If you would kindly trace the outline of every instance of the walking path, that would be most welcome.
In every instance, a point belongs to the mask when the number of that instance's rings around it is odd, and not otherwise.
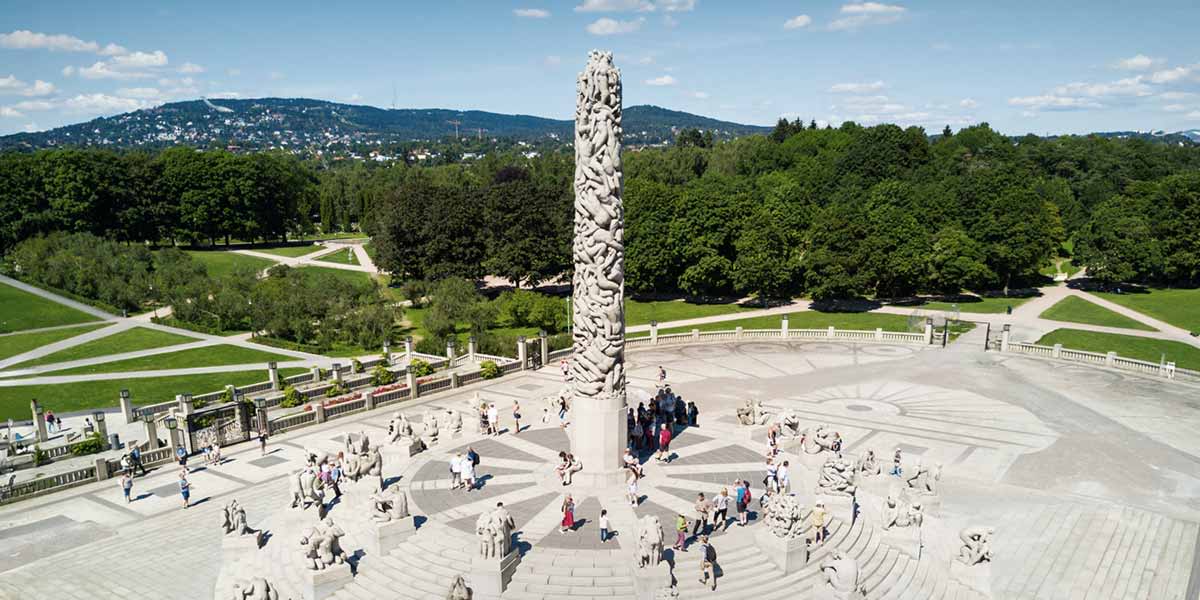
[[[283,264],[293,267],[315,266],[368,273],[378,275],[378,271],[368,257],[368,262],[364,264],[354,265],[330,262],[316,261],[317,258],[337,251],[345,245],[331,246],[321,246],[320,250],[298,257],[289,257],[251,250],[241,249],[231,251],[240,254],[271,260],[278,264]],[[360,263],[362,263],[361,257],[359,257]],[[361,254],[365,255],[365,251]]]

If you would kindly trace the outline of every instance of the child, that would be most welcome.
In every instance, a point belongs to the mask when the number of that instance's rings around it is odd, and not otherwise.
[[[599,520],[600,536],[601,543],[606,543],[609,538],[610,524],[607,514],[607,510],[602,509]]]
[[[677,538],[674,547],[675,550],[682,551],[686,551],[685,546],[687,531],[687,525],[688,525],[686,517],[681,513],[677,514],[676,523]]]
[[[550,417],[548,410],[548,408],[543,408],[543,414],[541,420],[542,424],[545,425],[549,423]]]

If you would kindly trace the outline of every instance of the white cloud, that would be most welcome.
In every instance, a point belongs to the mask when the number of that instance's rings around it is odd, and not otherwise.
[[[830,23],[829,30],[854,30],[864,26],[889,24],[898,21],[906,11],[904,7],[897,5],[892,5],[874,2],[844,4],[839,11],[845,16]]]
[[[645,21],[644,17],[629,21],[619,21],[609,18],[601,18],[587,26],[586,30],[593,35],[611,35],[631,33],[637,31]]]
[[[787,20],[784,24],[784,29],[796,29],[808,26],[812,21],[811,17],[807,15],[800,15]]]
[[[140,69],[166,66],[169,62],[166,54],[160,50],[148,53],[139,51],[116,56],[112,60],[112,67],[119,69]]]
[[[0,79],[0,91],[4,91],[8,90],[15,91],[19,91],[25,88],[27,84],[25,82],[18,80],[13,74]]]
[[[0,79],[0,94],[11,93],[18,93],[27,97],[37,97],[50,95],[56,91],[54,84],[41,80],[36,80],[32,85],[20,80],[12,75]]]
[[[645,12],[651,12],[655,10],[655,6],[650,2],[643,0],[584,0],[583,3],[575,8],[575,12],[626,12],[630,11]]]
[[[29,100],[15,103],[12,108],[22,111],[45,111],[54,108],[54,104],[51,102],[43,100]]]
[[[978,107],[978,102],[971,98],[965,98],[960,101],[959,104],[960,107],[970,109]]]
[[[135,88],[121,88],[117,90],[117,94],[123,97],[143,99],[156,99],[160,97],[161,93],[159,89],[151,87],[137,87]]]
[[[1189,106],[1181,104],[1164,105],[1161,109],[1167,112],[1183,112],[1188,110]]]
[[[677,84],[678,82],[675,78],[669,75],[664,75],[659,77],[647,80],[644,83],[651,86],[671,86]]]
[[[1195,120],[1200,121],[1200,111],[1194,111],[1188,114],[1184,117],[1189,120]]]
[[[654,63],[654,58],[648,55],[640,58],[636,60],[636,64],[646,65]]]
[[[523,18],[543,19],[548,18],[552,15],[548,10],[533,8],[520,8],[513,11],[515,16]]]
[[[1192,97],[1196,95],[1195,93],[1187,92],[1171,91],[1173,92],[1165,92],[1159,95],[1159,97],[1165,100],[1180,100]]]
[[[184,64],[179,67],[178,72],[186,74],[196,74],[205,72],[206,69],[203,66],[189,62],[185,62]]]
[[[561,65],[562,61],[561,57],[556,55],[549,55],[551,56],[546,56],[543,62],[545,66],[551,67],[555,67]]]
[[[81,67],[77,69],[78,74],[85,79],[109,79],[122,80],[144,78],[150,77],[150,74],[133,71],[126,71],[114,69],[107,61],[99,61],[88,67]]]
[[[666,12],[689,12],[695,9],[696,0],[658,0],[656,7]]]
[[[1152,94],[1150,86],[1144,83],[1141,76],[1126,78],[1109,83],[1091,83],[1075,82],[1055,87],[1052,94],[1060,96],[1079,96],[1096,97],[1119,96],[1147,96]]]
[[[40,80],[35,80],[34,84],[24,91],[22,95],[29,96],[44,96],[52,94],[56,91],[56,87],[54,84]]]
[[[60,71],[64,77],[70,77],[75,74],[76,70],[74,66],[66,66]]]
[[[100,46],[94,41],[84,41],[78,38],[64,34],[48,34],[23,30],[15,30],[10,33],[0,34],[0,46],[17,49],[47,49],[53,51],[82,52],[100,52]]]
[[[10,107],[4,106],[0,106],[0,117],[5,118],[19,118],[24,116],[22,113]]]
[[[868,83],[841,83],[833,85],[830,89],[830,92],[839,93],[861,93],[878,91],[887,86],[882,80]]]
[[[1169,83],[1177,81],[1186,77],[1191,73],[1191,69],[1186,67],[1175,67],[1177,68],[1157,71],[1150,75],[1150,81],[1157,84]]]
[[[69,99],[64,102],[64,106],[73,112],[93,114],[110,114],[133,111],[150,106],[151,103],[138,99],[126,98],[99,93],[81,94]]]
[[[1117,61],[1113,66],[1118,69],[1139,71],[1146,70],[1157,64],[1162,62],[1162,59],[1154,58],[1141,54],[1135,56]]]
[[[708,99],[710,97],[707,92],[699,91],[692,92],[692,96],[697,99],[704,100]]]
[[[1038,96],[1016,97],[1009,99],[1008,104],[1015,106],[1027,107],[1035,111],[1040,110],[1052,110],[1063,111],[1102,108],[1101,104],[1091,99],[1048,94]]]
[[[99,50],[99,54],[107,56],[114,56],[128,53],[128,50],[124,47],[114,43],[110,43]]]
[[[23,131],[30,133],[35,132],[40,130],[39,126],[35,122],[31,122],[23,125]]]

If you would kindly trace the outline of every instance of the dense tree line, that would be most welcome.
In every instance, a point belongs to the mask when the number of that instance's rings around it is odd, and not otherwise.
[[[1094,137],[1010,138],[981,125],[930,138],[923,129],[848,124],[833,128],[782,120],[771,134],[718,142],[698,130],[681,131],[674,147],[625,152],[626,281],[629,291],[702,296],[808,294],[818,299],[858,296],[893,297],[916,293],[995,289],[1025,284],[1074,242],[1075,261],[1103,280],[1194,282],[1200,279],[1199,148]],[[307,162],[277,154],[233,155],[218,151],[175,149],[156,155],[76,149],[0,155],[0,248],[7,250],[24,238],[51,231],[84,231],[113,240],[150,242],[278,239],[287,234],[357,229],[373,234],[378,264],[402,281],[498,275],[524,286],[556,280],[570,270],[573,162],[569,152],[530,157],[497,151],[470,163],[420,167],[347,161]]]

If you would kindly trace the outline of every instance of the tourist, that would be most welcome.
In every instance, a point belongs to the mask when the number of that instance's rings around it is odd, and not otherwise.
[[[834,432],[834,439],[831,445],[831,450],[836,453],[837,457],[840,458],[842,457],[841,451],[843,443],[839,432]]]
[[[623,458],[624,466],[634,474],[634,476],[639,478],[643,475],[641,465],[638,459],[634,455],[630,449],[626,448]]]
[[[653,425],[651,421],[650,415],[647,414],[643,427],[644,435],[643,445],[645,450],[654,450],[654,444],[655,438]]]
[[[205,465],[211,464],[211,446],[206,445],[202,447],[202,452],[204,456],[204,461]]]
[[[610,535],[610,522],[607,514],[607,510],[603,509],[602,508],[599,519],[600,539],[601,543],[606,543]]]
[[[457,489],[462,484],[462,466],[463,458],[461,453],[456,453],[456,455],[450,460],[449,467],[451,475],[452,485],[452,489]]]
[[[702,585],[709,584],[711,591],[715,591],[716,583],[715,568],[714,570],[715,555],[707,535],[702,535],[700,538],[700,545],[699,549],[701,573],[699,581]]]
[[[570,453],[567,453],[567,465],[563,475],[563,486],[570,485],[572,482],[574,474],[582,470],[581,462]]]
[[[688,406],[687,406],[681,397],[675,397],[675,401],[673,406],[674,410],[674,421],[682,426],[687,426],[689,422]]]
[[[216,443],[211,445],[212,460],[214,465],[220,465],[223,459],[222,458],[220,445]]]
[[[122,455],[120,462],[121,470],[123,474],[128,475],[132,472],[132,465],[131,460],[128,453]]]
[[[141,474],[145,477],[146,471],[141,459],[141,453],[140,448],[134,443],[129,454],[130,461],[134,469],[140,470]]]
[[[811,516],[811,522],[815,537],[814,543],[819,543],[826,541],[828,533],[826,528],[827,520],[827,513],[823,501],[818,501],[812,511]]]
[[[767,430],[767,442],[769,447],[773,450],[778,450],[778,439],[779,428],[777,423],[772,423]]]
[[[664,367],[660,365],[658,368],[658,384],[660,387],[664,385],[667,375]]]
[[[763,481],[764,486],[767,490],[774,491],[778,491],[778,473],[779,467],[775,463],[773,458],[769,457],[768,456],[766,468],[766,475]]]
[[[490,433],[490,426],[487,411],[487,403],[482,403],[478,409],[479,432],[486,435],[486,434]]]
[[[852,502],[851,508],[852,510],[852,525],[856,522],[861,510],[861,507],[857,499],[857,490],[851,494]]]
[[[575,525],[574,513],[575,505],[571,495],[568,494],[565,498],[562,505],[562,517],[560,533],[565,533],[569,530],[573,529]]]
[[[331,467],[329,478],[331,486],[335,493],[335,497],[342,497],[342,492],[340,489],[340,481],[342,480],[344,472],[343,471],[342,463],[339,461]]]
[[[514,422],[514,434],[519,434],[521,429],[520,421],[521,415],[519,402],[516,400],[514,400],[512,410],[512,414]]]
[[[555,474],[559,479],[561,485],[564,480],[566,471],[569,467],[568,454],[564,451],[560,451],[558,454],[559,461],[555,468]]]
[[[460,477],[467,492],[475,490],[476,476],[475,468],[477,464],[477,455],[475,461],[470,456],[460,459]]]
[[[704,493],[699,493],[694,508],[697,516],[693,524],[692,535],[694,537],[706,532],[709,518],[713,510],[713,503],[705,498]]]
[[[675,544],[673,548],[678,551],[686,551],[685,546],[687,531],[687,519],[682,513],[678,513],[676,519],[676,529],[677,535]]]
[[[565,383],[569,381],[570,377],[570,369],[569,362],[565,358],[560,361],[560,369],[562,374],[563,382]]]
[[[183,446],[179,446],[176,451],[176,455],[178,463],[184,470],[184,472],[187,472],[187,468],[186,464],[187,460],[187,452]]]
[[[495,403],[490,403],[487,414],[491,435],[496,436],[500,434],[500,430],[499,411]]]
[[[897,447],[894,452],[893,467],[891,475],[899,477],[902,473],[901,464],[902,460],[901,451],[899,447]]]
[[[759,499],[760,508],[764,516],[769,512],[771,503],[776,497],[776,493],[769,490],[765,492],[763,497]]]
[[[636,419],[630,433],[630,439],[635,448],[641,449],[643,445],[643,438],[644,432],[640,421]]]
[[[564,430],[568,423],[567,415],[569,408],[567,397],[561,394],[558,400],[559,410],[558,416],[560,421],[560,428],[564,428]]]
[[[784,460],[777,472],[778,488],[780,493],[787,494],[791,493],[790,483],[789,462],[790,461]]]
[[[56,426],[57,422],[53,411],[47,410],[44,417],[47,425],[47,430],[52,433],[56,431]]]
[[[720,494],[715,497],[713,503],[715,507],[713,514],[712,522],[714,531],[719,526],[723,531],[727,531],[728,527],[727,515],[729,504],[731,499],[726,488],[722,488]]]
[[[698,427],[698,419],[699,411],[697,405],[693,402],[687,402],[688,425],[694,427]]]
[[[267,441],[269,436],[265,429],[259,432],[260,451],[260,455],[265,456],[266,452]]]
[[[670,454],[670,450],[669,445],[672,438],[671,432],[667,424],[661,424],[661,429],[659,435],[659,446],[657,458],[658,462],[669,462]]]
[[[183,506],[186,510],[190,505],[190,484],[186,477],[186,469],[185,472],[181,474],[178,483],[183,502]]]
[[[631,507],[637,507],[640,499],[638,487],[638,476],[632,470],[627,478],[627,490],[626,497],[630,502]]]
[[[470,462],[472,466],[477,468],[480,464],[481,460],[481,455],[471,446],[467,446],[466,460]]]
[[[133,479],[130,473],[126,472],[120,479],[120,486],[123,491],[124,497],[127,503],[131,503],[131,492],[133,483]]]
[[[748,509],[747,488],[743,486],[741,480],[735,480],[734,484],[735,492],[735,505],[737,517],[737,526],[745,526],[745,516]]]

